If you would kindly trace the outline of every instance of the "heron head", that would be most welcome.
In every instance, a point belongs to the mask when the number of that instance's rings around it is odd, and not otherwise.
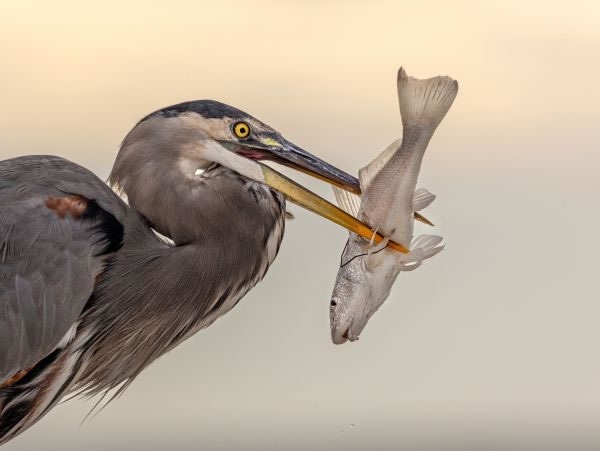
[[[246,177],[265,184],[282,193],[290,200],[339,224],[353,220],[338,209],[318,198],[308,190],[293,182],[260,162],[262,160],[270,160],[300,171],[352,192],[360,193],[359,183],[356,178],[336,168],[292,143],[271,127],[239,109],[211,100],[198,100],[179,104],[161,109],[143,118],[127,135],[122,145],[110,178],[111,183],[120,187],[130,198],[135,197],[137,205],[142,197],[152,195],[147,193],[149,182],[156,183],[157,177],[165,177],[161,189],[169,189],[168,184],[177,179],[193,179],[199,171],[216,164],[226,167]],[[173,177],[162,176],[167,171],[173,173]],[[355,225],[363,225],[354,219]]]

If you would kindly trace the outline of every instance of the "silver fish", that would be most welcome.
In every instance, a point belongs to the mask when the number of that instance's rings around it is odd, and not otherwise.
[[[332,341],[337,344],[357,340],[368,321],[389,295],[392,286],[400,272],[413,270],[420,266],[423,260],[431,257],[442,251],[441,236],[423,235],[413,240],[414,214],[429,205],[436,197],[424,189],[415,190],[424,153],[435,130],[453,103],[458,90],[457,81],[445,76],[422,80],[407,76],[406,72],[400,67],[397,81],[398,95],[403,127],[402,139],[394,142],[368,165],[358,172],[362,193],[361,197],[334,187],[334,191],[338,205],[387,238],[377,245],[351,232],[344,249],[330,304],[330,320]],[[386,240],[392,240],[411,250],[404,254],[386,247]]]

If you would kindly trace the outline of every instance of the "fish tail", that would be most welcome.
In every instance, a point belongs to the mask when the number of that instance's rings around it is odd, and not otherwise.
[[[402,67],[398,72],[397,85],[401,116],[405,133],[417,127],[428,128],[432,134],[451,106],[458,92],[458,82],[447,76],[441,76],[421,80],[408,76]]]

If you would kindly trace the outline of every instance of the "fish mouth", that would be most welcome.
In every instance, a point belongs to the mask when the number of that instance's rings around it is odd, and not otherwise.
[[[352,333],[352,325],[354,321],[353,318],[346,327],[340,330],[337,326],[333,331],[332,336],[332,340],[334,344],[342,344],[348,341],[352,342],[359,340],[359,336]],[[343,331],[342,334],[338,333],[339,331]]]

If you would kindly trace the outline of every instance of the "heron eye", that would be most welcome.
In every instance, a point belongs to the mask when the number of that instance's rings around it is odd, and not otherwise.
[[[250,127],[247,123],[243,122],[237,122],[233,127],[234,134],[239,138],[245,138],[249,136],[250,132]]]

